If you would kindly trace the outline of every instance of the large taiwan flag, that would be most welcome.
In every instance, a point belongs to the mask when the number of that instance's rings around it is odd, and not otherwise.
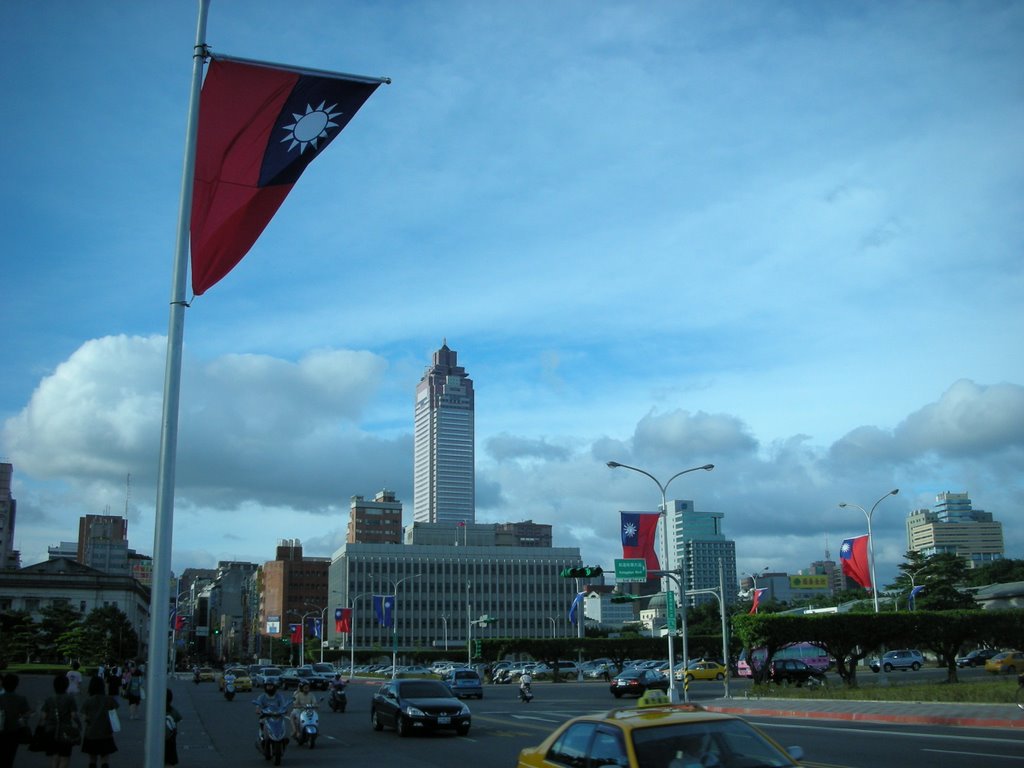
[[[249,251],[307,166],[339,134],[383,80],[295,69],[262,63],[219,57],[211,59],[200,97],[191,221],[192,292],[199,296],[225,276]]]
[[[872,589],[868,555],[868,537],[867,534],[844,540],[840,550],[841,571],[866,589]]]
[[[623,552],[623,558],[632,559],[645,559],[647,571],[660,570],[660,565],[655,550],[655,542],[659,517],[659,513],[646,513],[620,512],[621,534],[621,540]],[[658,578],[649,574],[648,580]]]

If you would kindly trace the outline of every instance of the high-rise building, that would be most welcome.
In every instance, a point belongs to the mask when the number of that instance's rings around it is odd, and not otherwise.
[[[730,604],[736,600],[737,588],[735,542],[727,539],[722,531],[723,513],[697,511],[690,500],[670,500],[668,504],[669,557],[668,570],[678,569],[681,557],[685,556],[686,586],[688,590],[703,589],[719,590],[720,581],[720,562],[723,573],[726,603]],[[693,605],[716,601],[711,593],[692,596],[689,603]]]
[[[290,624],[302,624],[302,616],[310,612],[310,606],[324,607],[327,603],[328,595],[327,583],[330,558],[304,557],[301,542],[297,539],[283,539],[277,543],[275,560],[266,562],[263,567],[263,605],[261,609],[262,619],[261,624],[265,627],[276,626],[276,632],[268,629],[266,634],[281,636]]]
[[[20,565],[20,554],[13,549],[16,514],[16,501],[13,497],[11,483],[13,471],[13,465],[9,463],[0,463],[0,570],[18,569]]]
[[[402,502],[397,500],[393,491],[381,490],[372,501],[366,501],[363,496],[353,495],[350,501],[350,517],[346,539],[347,543],[402,543]]]
[[[969,567],[978,567],[994,560],[1002,559],[1005,551],[1001,523],[994,521],[991,513],[974,509],[967,493],[954,493],[946,491],[937,495],[934,510],[918,509],[909,513],[906,521],[907,543],[908,550],[917,552],[925,556],[945,553],[958,555],[966,560]]]
[[[84,515],[79,522],[78,551],[77,556],[78,562],[110,574],[130,575],[131,570],[129,564],[128,520],[124,517],[109,515]]]
[[[426,371],[416,388],[414,436],[414,497],[413,518],[415,522],[436,523],[475,523],[474,430],[474,387],[464,368],[457,365],[457,354],[444,343],[433,355],[433,363]]]

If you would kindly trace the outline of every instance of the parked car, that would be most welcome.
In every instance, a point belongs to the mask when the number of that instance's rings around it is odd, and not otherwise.
[[[1024,653],[1017,651],[1008,651],[997,654],[985,662],[985,670],[991,673],[1012,675],[1024,669]]]
[[[667,691],[669,686],[669,679],[653,670],[632,668],[620,673],[611,680],[610,687],[610,692],[617,698],[627,695],[634,695],[639,696],[652,689]]]
[[[471,714],[469,708],[452,693],[442,681],[410,678],[392,680],[380,687],[374,695],[371,706],[371,723],[375,731],[381,731],[385,725],[394,727],[399,736],[407,736],[413,733],[445,729],[455,730],[457,734],[464,736],[468,734],[471,726]]]
[[[967,667],[984,666],[985,662],[996,655],[998,651],[994,649],[977,649],[955,659],[956,667]]]
[[[771,661],[767,674],[768,681],[781,685],[795,684],[796,686],[825,684],[826,680],[824,673],[809,666],[803,661],[796,659],[780,659]]]
[[[639,707],[577,717],[562,724],[537,746],[520,750],[517,768],[544,768],[557,765],[582,766],[619,766],[623,768],[646,766],[796,766],[804,751],[799,747],[783,748],[755,727],[733,715],[706,712],[696,704],[687,705]]]
[[[873,672],[877,673],[882,670],[889,672],[897,669],[903,671],[910,669],[917,672],[924,664],[924,656],[919,650],[913,649],[887,651],[881,659],[875,658],[870,661],[870,666]]]
[[[473,697],[483,699],[483,687],[480,675],[473,669],[452,669],[442,680],[457,698],[464,698]]]

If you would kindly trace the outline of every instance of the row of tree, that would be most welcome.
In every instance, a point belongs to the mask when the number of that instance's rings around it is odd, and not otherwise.
[[[139,651],[139,636],[125,614],[114,606],[97,607],[84,616],[65,603],[42,607],[38,623],[28,612],[12,612],[0,613],[0,665],[5,666],[11,662],[30,662],[65,663],[71,660],[78,660],[84,665],[137,658]]]

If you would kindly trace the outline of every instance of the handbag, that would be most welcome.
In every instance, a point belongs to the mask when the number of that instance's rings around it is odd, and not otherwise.
[[[121,723],[116,709],[107,710],[112,732],[117,733],[121,731]]]

